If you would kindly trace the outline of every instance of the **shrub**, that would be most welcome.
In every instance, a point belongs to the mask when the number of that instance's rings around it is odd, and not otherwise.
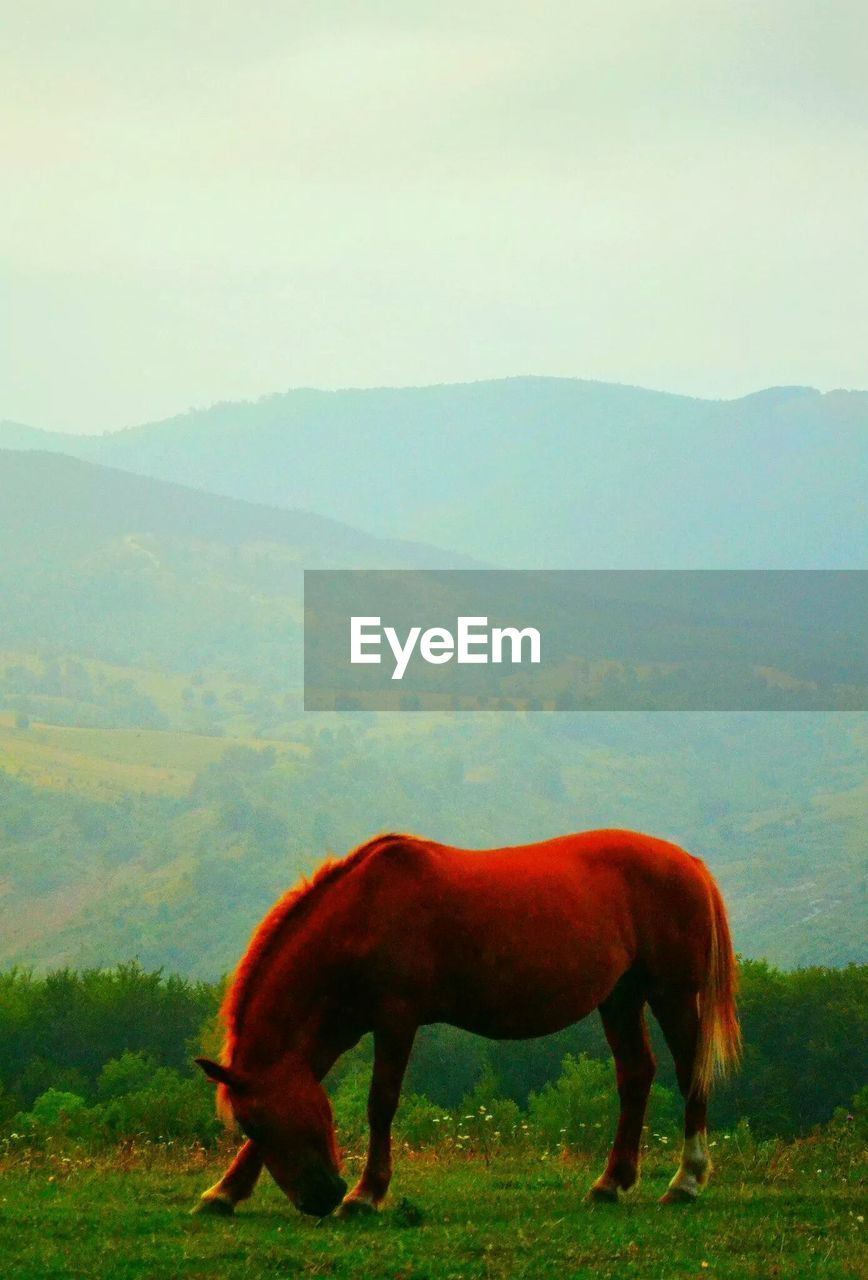
[[[354,1059],[331,1090],[331,1094],[339,1143],[344,1148],[356,1149],[364,1146],[367,1140],[368,1123],[367,1118],[367,1103],[370,1081],[370,1066],[360,1057]]]
[[[80,1095],[51,1088],[37,1098],[28,1116],[29,1121],[34,1125],[43,1126],[47,1129],[55,1129],[68,1125],[72,1119],[86,1108],[86,1102]]]
[[[204,1079],[182,1076],[171,1068],[159,1068],[152,1072],[146,1088],[119,1095],[93,1109],[97,1129],[108,1138],[116,1140],[137,1137],[153,1141],[212,1142],[219,1136],[221,1126],[215,1112],[213,1091]]]
[[[57,1143],[70,1140],[91,1148],[101,1148],[120,1141],[141,1140],[154,1142],[207,1143],[214,1141],[222,1128],[214,1112],[213,1095],[204,1081],[182,1076],[170,1068],[151,1069],[148,1065],[149,1087],[124,1093],[118,1092],[90,1108],[82,1096],[66,1091],[49,1089],[36,1100],[30,1112],[19,1113],[12,1122],[12,1129],[38,1147],[50,1140]],[[143,1064],[119,1061],[108,1065],[119,1069],[108,1072],[108,1090],[119,1088],[123,1068],[142,1069]],[[130,1069],[126,1078],[131,1081],[136,1077]],[[123,1055],[129,1060],[139,1055]]]
[[[142,1051],[127,1051],[118,1058],[111,1059],[104,1065],[97,1083],[97,1090],[100,1097],[108,1100],[127,1094],[149,1090],[157,1068],[154,1058]]]
[[[72,1092],[50,1088],[37,1098],[29,1112],[19,1113],[12,1120],[12,1129],[39,1148],[48,1140],[81,1139],[87,1130],[88,1109],[85,1099]]]
[[[486,1065],[479,1082],[460,1104],[460,1134],[459,1141],[471,1149],[481,1151],[487,1155],[496,1147],[513,1140],[525,1131],[521,1129],[523,1114],[516,1101],[502,1096],[499,1079],[491,1066]]]
[[[550,1148],[571,1147],[592,1151],[605,1150],[611,1143],[619,1113],[619,1103],[611,1065],[583,1055],[577,1057],[567,1054],[560,1077],[530,1097],[529,1114],[531,1127]],[[672,1092],[654,1084],[651,1093],[649,1116],[653,1130],[663,1134],[665,1142],[676,1129],[678,1108]]]
[[[420,1149],[436,1145],[441,1141],[442,1136],[438,1130],[443,1111],[422,1094],[411,1093],[402,1098],[396,1121],[396,1133],[399,1139],[413,1149]]]

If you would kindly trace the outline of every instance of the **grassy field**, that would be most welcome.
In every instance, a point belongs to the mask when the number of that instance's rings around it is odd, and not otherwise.
[[[304,754],[305,747],[289,742],[210,737],[191,733],[143,729],[97,729],[57,726],[35,721],[28,729],[16,729],[11,713],[0,713],[0,769],[37,786],[55,790],[73,790],[101,800],[128,794],[155,795],[185,795],[198,771],[221,759],[228,746],[248,746],[259,751],[270,746],[280,754]]]
[[[190,674],[157,667],[147,667],[109,663],[74,653],[64,654],[64,661],[71,660],[83,668],[97,685],[121,681],[132,685],[137,692],[152,699],[157,708],[169,717],[175,726],[181,724],[188,710],[183,694],[191,682]],[[213,690],[221,699],[234,692],[250,696],[257,694],[257,685],[237,679],[218,668],[203,670],[197,674],[198,687]],[[43,673],[46,665],[45,658],[31,651],[0,649],[0,674],[7,668],[22,667],[38,677]],[[56,702],[71,708],[76,706],[75,700],[59,697]]]
[[[296,1213],[267,1180],[232,1220],[188,1215],[198,1195],[221,1168],[221,1159],[202,1150],[173,1157],[152,1149],[104,1157],[18,1156],[0,1165],[0,1256],[4,1276],[45,1278],[220,1277],[334,1277],[338,1280],[444,1280],[461,1277],[725,1277],[853,1277],[866,1275],[864,1188],[854,1147],[825,1139],[776,1147],[761,1156],[730,1152],[702,1201],[687,1208],[657,1206],[673,1167],[671,1153],[651,1153],[640,1186],[619,1206],[587,1204],[583,1197],[599,1161],[504,1154],[490,1159],[403,1153],[397,1165],[393,1197],[381,1215],[318,1223]]]

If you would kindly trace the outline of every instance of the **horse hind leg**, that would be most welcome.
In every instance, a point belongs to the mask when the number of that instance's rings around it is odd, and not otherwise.
[[[680,1090],[685,1100],[684,1136],[680,1164],[660,1202],[669,1204],[694,1202],[708,1180],[711,1168],[707,1136],[707,1096],[693,1086],[694,1069],[699,1043],[699,1019],[697,995],[695,991],[677,991],[655,995],[651,1000],[651,1008],[661,1028],[673,1058]]]
[[[620,1102],[620,1114],[613,1146],[604,1172],[593,1185],[589,1194],[592,1200],[616,1202],[620,1191],[627,1191],[637,1182],[639,1166],[639,1151],[646,1107],[656,1068],[655,1060],[650,1045],[644,1013],[645,997],[637,982],[628,974],[599,1008],[605,1034],[615,1059],[617,1085]]]

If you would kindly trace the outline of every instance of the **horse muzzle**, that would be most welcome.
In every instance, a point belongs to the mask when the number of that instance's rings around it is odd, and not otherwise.
[[[296,1203],[299,1210],[304,1214],[320,1218],[328,1216],[342,1201],[347,1191],[347,1183],[340,1175],[325,1173],[306,1180],[304,1189],[299,1195]]]

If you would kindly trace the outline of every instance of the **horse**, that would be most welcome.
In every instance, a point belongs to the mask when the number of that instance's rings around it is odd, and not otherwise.
[[[685,1108],[681,1161],[662,1200],[667,1204],[694,1202],[711,1172],[705,1121],[712,1082],[739,1060],[740,1034],[736,1005],[737,971],[723,898],[705,863],[673,844],[644,834],[612,829],[567,835],[531,845],[472,851],[405,834],[381,835],[321,869],[279,900],[255,931],[221,1008],[226,1035],[221,1061],[195,1059],[217,1089],[219,1113],[240,1127],[247,1139],[223,1177],[203,1194],[195,1211],[229,1214],[252,1192],[263,1165],[299,1211],[318,1217],[377,1209],[386,1197],[392,1174],[390,1131],[417,1028],[443,1022],[493,1039],[524,1039],[555,1033],[598,1009],[615,1064],[621,1114],[606,1168],[588,1192],[592,1200],[615,1201],[637,1182],[643,1118],[655,1070],[645,1018],[646,1004],[655,1015],[673,1058]],[[322,1081],[339,1057],[372,1031],[374,1055],[368,1106],[370,1134],[366,1165],[352,1192],[341,1176],[332,1112]]]

